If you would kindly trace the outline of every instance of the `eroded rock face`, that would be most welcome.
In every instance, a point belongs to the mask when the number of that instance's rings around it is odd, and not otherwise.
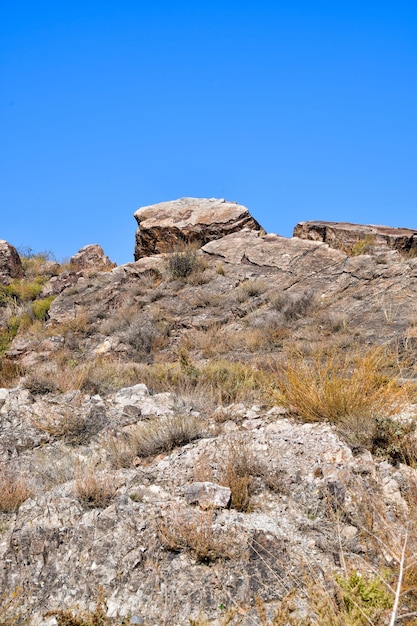
[[[117,266],[105,254],[101,246],[97,244],[91,244],[84,247],[71,257],[70,262],[71,269],[80,270],[95,269],[97,268],[101,270],[109,270]]]
[[[0,284],[9,284],[13,278],[21,278],[24,274],[23,267],[19,256],[16,249],[5,240],[0,240]]]
[[[408,253],[417,251],[417,231],[411,229],[372,225],[362,225],[347,223],[312,221],[298,223],[294,229],[294,237],[324,242],[333,248],[339,249],[348,254],[379,253],[391,250]]]
[[[186,242],[198,242],[202,245],[210,241],[245,228],[258,231],[262,228],[253,218],[246,207],[223,199],[212,199],[182,198],[174,201],[161,203],[140,208],[134,215],[139,225],[136,235],[135,260],[145,256],[161,253],[172,252],[176,245]]]

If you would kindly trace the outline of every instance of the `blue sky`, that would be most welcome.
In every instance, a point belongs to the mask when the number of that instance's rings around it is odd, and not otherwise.
[[[36,250],[52,250],[59,259],[70,256],[87,243],[100,243],[111,258],[120,264],[133,260],[135,222],[132,215],[138,207],[183,196],[221,197],[244,204],[267,231],[290,236],[297,221],[316,219],[417,227],[417,3],[413,0],[312,1],[156,0],[149,2],[138,0],[0,0],[0,237],[17,246],[30,246]]]

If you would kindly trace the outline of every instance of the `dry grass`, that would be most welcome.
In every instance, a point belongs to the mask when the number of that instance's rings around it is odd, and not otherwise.
[[[347,418],[369,419],[382,414],[387,415],[393,414],[405,406],[410,399],[411,388],[407,386],[400,386],[396,378],[395,361],[384,349],[372,348],[364,352],[359,350],[343,353],[333,351],[327,352],[321,351],[309,359],[298,353],[287,351],[283,362],[277,372],[278,387],[281,393],[279,399],[306,421],[328,420],[335,423]]]
[[[245,541],[241,534],[238,536],[233,532],[216,528],[214,512],[210,510],[204,511],[195,511],[177,506],[173,506],[164,517],[157,521],[156,528],[159,540],[166,549],[176,552],[187,550],[198,562],[209,563],[221,559],[232,559],[241,556],[244,551]]]
[[[44,615],[46,617],[53,617],[57,620],[58,626],[106,626],[110,624],[110,620],[106,617],[107,607],[103,590],[99,589],[95,610],[91,612],[83,612],[76,614],[72,611],[64,610],[60,609],[55,611],[50,611]]]
[[[22,606],[24,599],[24,592],[21,587],[17,587],[11,591],[0,594],[0,626],[23,626],[29,623],[29,617],[25,615]]]
[[[105,508],[110,505],[113,498],[117,490],[113,476],[107,472],[99,472],[96,468],[90,467],[80,468],[76,471],[75,486],[75,493],[84,508]]]
[[[142,457],[148,457],[163,452],[168,452],[176,447],[182,446],[204,435],[206,424],[201,418],[193,415],[176,415],[167,417],[155,418],[146,422],[140,422],[132,433],[134,439],[136,455]]]
[[[238,302],[245,302],[250,298],[260,296],[267,288],[267,283],[262,279],[249,279],[240,283],[236,291],[236,298]]]
[[[191,243],[185,243],[167,257],[166,269],[169,277],[173,279],[186,279],[190,278],[192,274],[200,274],[204,269],[204,265],[202,260],[198,254],[198,246]],[[198,282],[195,284],[202,284]]]
[[[34,496],[34,491],[27,478],[16,469],[8,467],[4,464],[0,466],[0,512],[7,513],[15,512],[24,501]]]
[[[13,361],[0,357],[0,387],[9,388],[16,386],[19,382],[20,377],[23,375],[23,367]]]

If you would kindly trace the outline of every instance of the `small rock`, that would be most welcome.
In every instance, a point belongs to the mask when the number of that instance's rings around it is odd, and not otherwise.
[[[231,490],[228,488],[207,481],[205,482],[197,482],[188,486],[185,491],[185,497],[188,504],[198,504],[204,510],[210,508],[226,508],[229,506],[231,499]]]

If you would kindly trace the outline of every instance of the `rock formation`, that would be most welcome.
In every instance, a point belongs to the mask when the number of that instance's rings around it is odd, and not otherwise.
[[[317,235],[288,238],[263,232],[244,207],[215,200],[185,199],[139,210],[136,262],[101,272],[102,251],[87,250],[83,269],[48,278],[39,297],[28,289],[16,293],[1,334],[0,381],[0,623],[27,617],[31,626],[53,626],[79,623],[85,610],[91,616],[82,623],[106,623],[92,618],[98,591],[104,595],[108,625],[223,624],[250,626],[271,623],[326,623],[319,606],[336,611],[327,623],[345,623],[339,611],[357,604],[373,623],[388,623],[393,599],[389,585],[377,583],[389,575],[390,588],[395,590],[404,536],[408,533],[407,565],[415,558],[417,535],[410,520],[416,519],[417,445],[414,424],[417,372],[417,260],[410,255],[349,255],[339,247],[352,248],[370,234],[367,227],[340,228],[338,246],[330,246]],[[369,413],[351,409],[351,395],[342,416],[308,418],[289,400],[282,376],[293,355],[302,359],[301,394],[304,400],[316,361],[352,354],[376,354],[378,397],[388,388],[399,395]],[[190,263],[183,275],[173,272],[168,251],[183,241],[199,242],[190,258],[180,251]],[[343,599],[359,587],[348,582],[360,572],[382,600],[377,607],[361,604],[363,596],[353,594],[351,605]],[[400,601],[402,612],[415,612],[417,597],[410,590]],[[47,316],[36,316],[37,304],[50,306]],[[359,400],[369,387],[358,388]],[[348,381],[356,372],[349,366]]]
[[[341,250],[347,254],[363,254],[382,253],[392,250],[408,254],[417,254],[417,231],[411,229],[372,225],[362,225],[347,223],[312,221],[298,223],[294,229],[294,237],[323,242],[334,248]]]
[[[114,268],[116,264],[110,261],[109,257],[105,255],[104,250],[97,244],[89,244],[81,249],[74,255],[70,258],[70,265],[71,269],[76,271],[92,269],[98,269],[102,271]]]
[[[21,278],[24,274],[24,270],[19,255],[14,247],[4,240],[0,240],[0,284],[7,285],[14,278]]]
[[[228,202],[223,199],[212,199],[182,198],[175,201],[161,203],[140,208],[135,214],[138,225],[136,236],[135,260],[154,254],[171,252],[179,245],[189,242],[195,242],[202,245],[214,239],[218,239],[227,234],[239,231],[243,228],[249,228],[255,230],[261,230],[260,226],[250,214],[247,208],[236,203]]]

